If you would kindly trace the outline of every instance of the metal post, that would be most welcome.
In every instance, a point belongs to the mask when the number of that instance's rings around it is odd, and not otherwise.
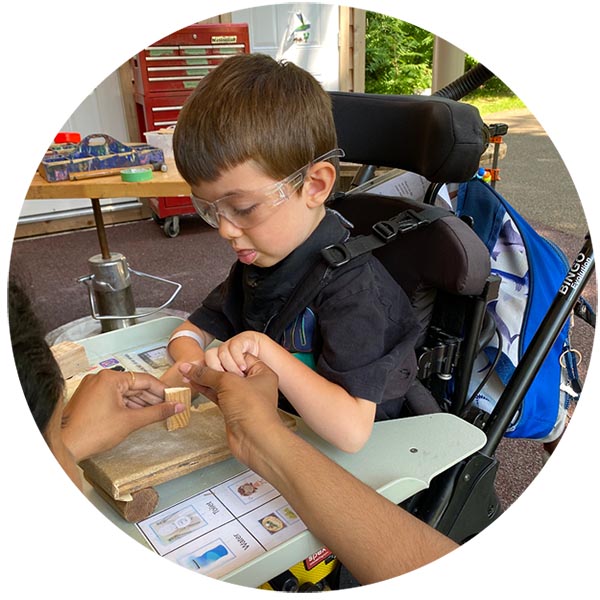
[[[110,259],[111,257],[108,245],[101,208],[100,201],[99,199],[95,198],[91,199],[93,211],[101,253],[103,259]]]

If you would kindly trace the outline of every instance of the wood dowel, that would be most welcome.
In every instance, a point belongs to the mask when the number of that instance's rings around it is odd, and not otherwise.
[[[69,181],[75,181],[119,175],[123,169],[128,167],[117,167],[102,170],[92,171],[74,172],[69,174]],[[150,168],[154,171],[162,171],[166,169],[166,165],[159,163],[153,163],[146,165],[138,165],[140,168]],[[133,164],[134,169],[138,166]]]
[[[155,489],[151,487],[142,489],[131,494],[132,500],[127,502],[116,500],[107,493],[86,476],[84,471],[85,478],[99,495],[122,517],[127,521],[132,523],[136,523],[150,516],[156,508],[159,500],[159,496]]]
[[[111,256],[108,245],[102,212],[101,210],[100,199],[96,198],[92,198],[91,200],[96,227],[102,258],[107,260],[111,258]]]

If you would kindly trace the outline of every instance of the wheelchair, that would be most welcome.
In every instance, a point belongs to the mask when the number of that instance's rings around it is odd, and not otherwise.
[[[419,387],[407,397],[404,409],[406,416],[445,411],[459,416],[484,430],[488,441],[482,449],[435,478],[430,487],[404,502],[401,506],[460,544],[474,537],[503,513],[494,485],[499,463],[495,453],[510,424],[517,418],[525,395],[562,329],[573,313],[595,327],[595,316],[590,309],[581,311],[581,294],[594,269],[593,251],[588,235],[565,278],[570,284],[559,288],[525,352],[490,414],[472,405],[472,383],[475,361],[497,331],[488,307],[498,297],[499,277],[490,271],[490,251],[473,230],[471,220],[442,209],[431,211],[442,185],[470,181],[479,168],[480,158],[499,126],[484,124],[476,109],[458,100],[494,74],[479,65],[433,96],[385,96],[340,92],[330,92],[339,145],[345,152],[345,161],[361,165],[348,191],[337,194],[331,206],[354,224],[355,245],[327,250],[330,265],[342,264],[361,252],[370,251],[379,258],[408,295],[426,331],[416,350],[419,364]],[[421,199],[374,193],[377,169],[382,167],[417,174],[429,183]],[[574,278],[583,256],[588,270]]]

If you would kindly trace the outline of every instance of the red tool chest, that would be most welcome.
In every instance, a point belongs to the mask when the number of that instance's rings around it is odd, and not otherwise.
[[[140,132],[153,131],[175,125],[180,111],[185,101],[201,79],[224,60],[235,54],[250,52],[248,24],[193,24],[162,39],[132,58],[132,65],[134,77],[134,95]],[[190,197],[150,198],[153,217],[162,226],[166,236],[173,237],[179,235],[179,215],[195,213]]]

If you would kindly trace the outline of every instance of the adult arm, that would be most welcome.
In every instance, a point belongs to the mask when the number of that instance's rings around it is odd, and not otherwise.
[[[229,445],[234,456],[272,484],[291,504],[311,532],[338,557],[360,583],[367,584],[395,577],[420,567],[448,553],[457,547],[454,542],[394,504],[354,477],[282,424],[277,411],[277,375],[262,362],[249,357],[245,377],[194,365],[181,365],[182,373],[196,386],[213,390],[225,420]]]

